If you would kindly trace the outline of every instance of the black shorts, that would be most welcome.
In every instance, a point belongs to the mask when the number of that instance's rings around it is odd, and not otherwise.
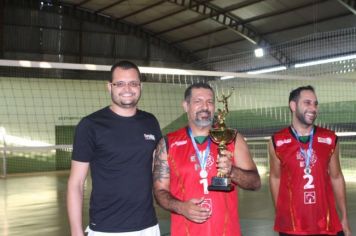
[[[279,233],[279,236],[301,236],[299,235],[289,234],[283,233]],[[331,236],[333,235],[328,235],[319,234],[315,235],[303,235],[306,236]],[[339,232],[334,236],[344,236],[344,232],[343,231],[341,231]]]

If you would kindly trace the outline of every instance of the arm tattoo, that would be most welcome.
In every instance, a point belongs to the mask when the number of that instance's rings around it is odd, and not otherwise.
[[[231,177],[233,182],[237,184],[240,188],[248,190],[256,190],[260,188],[261,184],[261,182],[259,174],[257,169],[250,170],[246,170],[238,167],[233,167]]]
[[[175,212],[180,214],[179,205],[180,201],[171,194],[168,189],[163,188],[159,187],[159,184],[170,179],[170,170],[167,158],[168,157],[165,139],[163,137],[158,144],[156,148],[154,158],[153,179],[154,185],[153,189],[155,197],[159,205],[165,209]]]
[[[162,190],[159,190],[155,191],[155,196],[160,206],[167,210],[180,214],[181,214],[180,210],[179,209],[179,205],[180,201],[176,198],[169,192],[166,190],[160,189]]]
[[[160,183],[162,179],[168,179],[170,174],[170,171],[167,159],[166,143],[163,137],[159,142],[156,148],[154,159],[153,181],[154,182],[159,181]]]

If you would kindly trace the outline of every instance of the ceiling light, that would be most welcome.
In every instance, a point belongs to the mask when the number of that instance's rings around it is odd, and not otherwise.
[[[234,78],[234,76],[224,76],[219,79],[221,80],[225,80]]]
[[[264,55],[264,50],[262,48],[258,48],[254,50],[255,56],[258,57],[263,57]]]
[[[307,62],[303,63],[298,63],[293,66],[296,68],[311,66],[316,65],[329,63],[334,62],[342,61],[345,60],[356,59],[356,54],[350,54],[352,55],[336,57],[334,58],[324,59],[312,61]]]
[[[285,66],[280,66],[278,67],[274,67],[258,70],[252,71],[248,71],[247,74],[260,74],[273,72],[285,70],[288,68]]]

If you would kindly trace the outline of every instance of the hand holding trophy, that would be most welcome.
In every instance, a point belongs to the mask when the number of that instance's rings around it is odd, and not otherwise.
[[[218,152],[220,156],[223,150],[226,150],[226,145],[232,142],[235,138],[237,133],[236,130],[226,127],[225,120],[226,116],[228,112],[228,106],[227,99],[231,96],[232,92],[230,92],[227,96],[223,94],[220,100],[218,97],[218,102],[222,102],[224,106],[223,110],[219,109],[215,118],[215,122],[210,132],[210,137],[212,141],[218,144]],[[217,176],[213,177],[210,186],[208,186],[208,191],[223,191],[227,192],[233,190],[233,186],[231,185],[231,181],[230,177],[222,173],[222,172],[219,168],[218,171]]]

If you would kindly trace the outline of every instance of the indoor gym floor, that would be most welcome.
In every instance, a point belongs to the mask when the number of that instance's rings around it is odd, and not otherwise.
[[[66,187],[68,176],[68,171],[63,172],[45,173],[31,175],[17,175],[9,176],[5,179],[0,179],[0,235],[5,236],[15,236],[19,235],[34,236],[64,236],[69,235],[69,228],[66,210]],[[263,177],[263,186],[259,191],[255,192],[244,191],[240,190],[239,197],[239,208],[241,225],[244,236],[270,236],[277,235],[272,231],[273,223],[273,208],[267,182],[267,178]],[[350,223],[354,233],[356,233],[356,183],[347,183],[347,194]],[[157,211],[162,235],[169,235],[169,213],[157,206]],[[84,219],[87,223],[87,210],[90,188],[86,189],[85,200]],[[86,186],[90,186],[89,182]]]

